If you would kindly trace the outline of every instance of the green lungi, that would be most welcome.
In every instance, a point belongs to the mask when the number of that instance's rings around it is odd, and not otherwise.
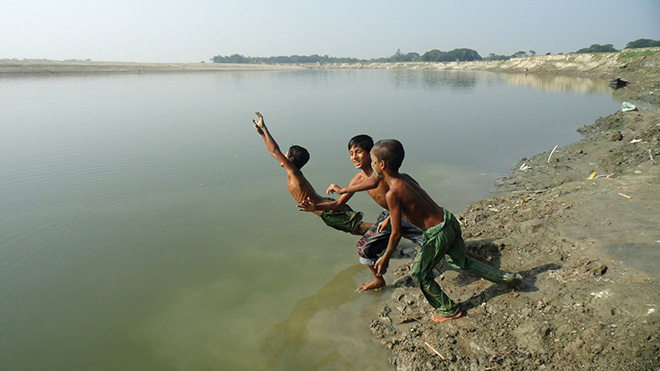
[[[461,309],[442,291],[433,274],[433,268],[444,259],[452,267],[466,270],[478,276],[497,283],[510,283],[514,278],[513,274],[487,265],[466,255],[466,247],[461,232],[460,224],[453,214],[444,209],[444,221],[437,225],[426,230],[423,235],[425,242],[419,249],[413,263],[410,274],[414,282],[419,286],[430,305],[434,307],[437,313],[443,317],[449,317],[457,314]]]
[[[359,232],[364,213],[354,211],[351,207],[345,204],[340,210],[326,211],[322,212],[320,216],[324,223],[329,226],[338,230],[350,233]]]

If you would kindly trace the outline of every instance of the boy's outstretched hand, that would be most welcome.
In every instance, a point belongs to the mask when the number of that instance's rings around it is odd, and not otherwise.
[[[336,184],[332,184],[327,188],[326,193],[327,194],[329,195],[333,193],[340,194],[341,194],[341,187]]]
[[[299,211],[302,211],[313,212],[316,210],[315,207],[316,205],[311,201],[310,197],[308,197],[302,201],[299,205],[297,205]]]
[[[376,269],[376,274],[377,276],[381,276],[386,273],[389,263],[389,259],[390,258],[382,257],[378,259],[374,265],[375,271]]]
[[[265,129],[265,124],[263,118],[263,117],[259,112],[255,112],[258,118],[258,120],[252,120],[254,124],[254,126],[259,134],[263,134],[263,130]]]

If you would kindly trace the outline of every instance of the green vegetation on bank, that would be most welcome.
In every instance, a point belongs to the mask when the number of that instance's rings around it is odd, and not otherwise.
[[[535,50],[519,51],[509,56],[499,55],[492,53],[482,58],[477,51],[466,48],[459,48],[446,52],[434,49],[421,54],[415,52],[403,53],[399,49],[391,56],[372,59],[343,58],[331,57],[327,55],[320,56],[316,54],[308,56],[301,56],[297,55],[268,57],[252,57],[235,54],[228,56],[219,55],[211,58],[213,63],[257,64],[284,64],[289,63],[294,64],[317,63],[359,63],[382,62],[442,62],[465,61],[477,61],[486,60],[490,61],[505,60],[516,58],[532,57],[536,55]],[[610,44],[601,45],[593,43],[590,47],[579,49],[574,53],[598,53],[619,52]],[[626,49],[653,47],[660,46],[660,41],[648,39],[638,39],[627,44]]]
[[[657,52],[658,51],[650,50],[646,50],[642,51],[626,51],[622,52],[619,54],[619,58],[628,59],[642,57],[650,56],[656,54]]]

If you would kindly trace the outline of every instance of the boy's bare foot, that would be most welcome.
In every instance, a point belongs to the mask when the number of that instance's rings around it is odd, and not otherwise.
[[[436,313],[433,314],[430,320],[435,323],[442,323],[451,320],[459,318],[462,316],[462,312],[459,311],[459,312],[452,316],[448,317],[443,317]]]
[[[363,283],[358,286],[358,290],[361,292],[365,292],[365,291],[378,289],[386,286],[385,280],[381,278],[376,278],[375,280],[369,283]]]
[[[511,287],[516,287],[520,285],[523,281],[523,276],[518,273],[507,273],[504,275],[504,279],[507,285]]]

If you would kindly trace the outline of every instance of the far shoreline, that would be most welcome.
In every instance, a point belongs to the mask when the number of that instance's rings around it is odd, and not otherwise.
[[[303,67],[291,65],[247,64],[196,63],[151,63],[127,62],[81,61],[59,61],[37,60],[0,60],[0,76],[25,75],[70,74],[124,73],[137,73],[195,72],[242,71],[264,71],[295,70],[304,69]]]
[[[587,78],[604,81],[620,78],[628,83],[626,87],[614,91],[613,95],[622,100],[629,100],[649,103],[657,107],[660,103],[660,48],[647,48],[645,49],[625,49],[617,53],[570,54],[548,55],[511,59],[503,61],[427,62],[366,62],[342,63],[278,64],[257,64],[195,63],[152,63],[130,62],[87,61],[18,60],[0,59],[0,77],[41,76],[64,74],[125,74],[172,73],[281,71],[347,69],[427,70],[440,71],[486,71],[516,75],[563,76]]]

